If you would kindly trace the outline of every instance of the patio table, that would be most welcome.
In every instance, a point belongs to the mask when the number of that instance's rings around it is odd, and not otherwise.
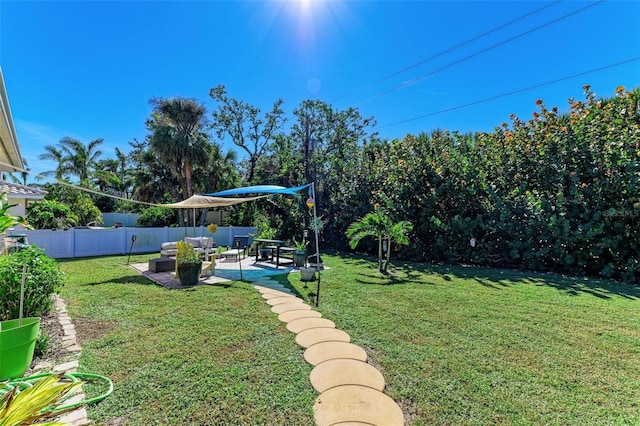
[[[276,268],[280,267],[279,266],[279,261],[280,247],[286,244],[286,240],[263,239],[253,239],[256,244],[256,262],[260,261],[259,260],[259,252],[261,246],[275,246],[276,254]]]

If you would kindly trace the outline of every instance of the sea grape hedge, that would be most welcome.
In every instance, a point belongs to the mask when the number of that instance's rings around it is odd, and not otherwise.
[[[640,278],[640,88],[629,92],[620,86],[613,98],[597,99],[589,86],[585,86],[585,101],[569,100],[569,113],[560,113],[556,107],[548,108],[540,99],[536,102],[538,109],[527,122],[511,115],[511,124],[503,123],[491,133],[461,134],[444,130],[391,141],[371,141],[359,152],[354,172],[348,178],[354,187],[349,193],[352,197],[344,206],[367,205],[383,199],[394,207],[395,219],[411,221],[414,225],[412,244],[400,251],[403,258],[439,262],[522,268],[579,275],[591,275],[614,278],[637,283]],[[355,210],[332,218],[344,228],[352,218],[363,213]]]

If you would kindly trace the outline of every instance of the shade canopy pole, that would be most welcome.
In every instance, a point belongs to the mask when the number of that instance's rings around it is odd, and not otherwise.
[[[320,287],[321,283],[320,264],[319,237],[318,239],[318,223],[316,206],[317,204],[316,200],[315,187],[315,182],[311,182],[311,195],[314,201],[313,207],[314,225],[315,244],[316,250],[315,256],[316,258],[316,271],[318,276],[317,283],[317,288],[315,302],[315,306],[318,308],[320,299]]]

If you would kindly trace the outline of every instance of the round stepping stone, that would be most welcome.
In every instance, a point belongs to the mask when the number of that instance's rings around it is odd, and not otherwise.
[[[310,364],[315,366],[324,361],[341,358],[358,360],[366,363],[368,356],[364,349],[354,344],[345,342],[321,342],[307,348],[304,353],[304,359]]]
[[[278,304],[287,303],[292,303],[297,302],[301,303],[305,302],[301,299],[296,297],[286,296],[288,297],[284,297],[280,296],[282,297],[277,297],[266,300],[267,304],[271,306],[280,305]]]
[[[266,289],[271,288],[275,286],[279,286],[284,287],[282,284],[278,284],[267,282],[257,282],[253,283],[254,288],[259,289]]]
[[[253,282],[253,284],[261,285],[262,284],[269,284],[271,285],[275,284],[282,285],[281,283],[275,280],[267,278],[263,278],[265,279],[259,279]]]
[[[317,392],[322,393],[331,388],[344,385],[357,385],[369,387],[380,391],[384,390],[385,382],[383,375],[374,367],[368,363],[352,359],[331,359],[316,365],[310,374],[310,380],[312,385]]]
[[[348,421],[349,422],[343,422],[335,423],[331,426],[376,426],[369,423],[368,423]]]
[[[276,288],[282,288],[286,287],[281,284],[273,282],[259,282],[254,285],[254,287],[259,288],[271,289]]]
[[[335,328],[335,323],[329,319],[321,318],[300,318],[295,320],[291,321],[287,324],[287,330],[291,332],[296,334],[308,329],[323,327],[326,328]]]
[[[356,385],[345,385],[331,388],[318,396],[313,408],[315,420],[318,426],[329,426],[342,423],[358,422],[373,425],[396,426],[404,426],[404,418],[401,408],[386,394],[368,387]]]
[[[257,290],[262,294],[276,292],[291,293],[291,290],[287,288],[283,287],[279,287],[273,286],[275,287],[270,287],[256,286]]]
[[[270,293],[277,292],[289,294],[293,293],[289,290],[284,288],[265,288],[265,290],[259,291],[260,295]]]
[[[283,297],[296,298],[296,296],[292,294],[284,292],[281,292],[277,292],[261,293],[262,298],[266,299],[270,299],[278,297]]]
[[[280,314],[284,312],[295,310],[311,310],[311,306],[300,302],[292,302],[290,303],[283,303],[272,307],[271,310],[273,313]]]
[[[286,323],[293,321],[300,318],[319,318],[323,316],[320,312],[311,310],[293,310],[295,311],[290,311],[279,314],[278,319],[279,320]]]
[[[296,337],[296,343],[305,348],[307,348],[312,345],[322,342],[331,341],[335,341],[350,342],[350,336],[345,332],[335,328],[312,328],[300,332]]]

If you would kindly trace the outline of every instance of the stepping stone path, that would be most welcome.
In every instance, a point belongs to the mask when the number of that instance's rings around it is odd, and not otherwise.
[[[373,426],[404,426],[404,416],[400,407],[388,396],[382,392],[385,385],[384,377],[376,368],[366,362],[368,357],[364,349],[350,342],[351,338],[347,333],[336,328],[334,322],[324,318],[301,299],[291,294],[291,290],[273,280],[260,279],[252,282],[273,312],[278,314],[278,319],[286,324],[287,330],[296,334],[296,343],[305,348],[304,359],[310,364],[315,366],[310,375],[310,382],[319,395],[316,400],[313,409],[316,424],[320,426]]]

